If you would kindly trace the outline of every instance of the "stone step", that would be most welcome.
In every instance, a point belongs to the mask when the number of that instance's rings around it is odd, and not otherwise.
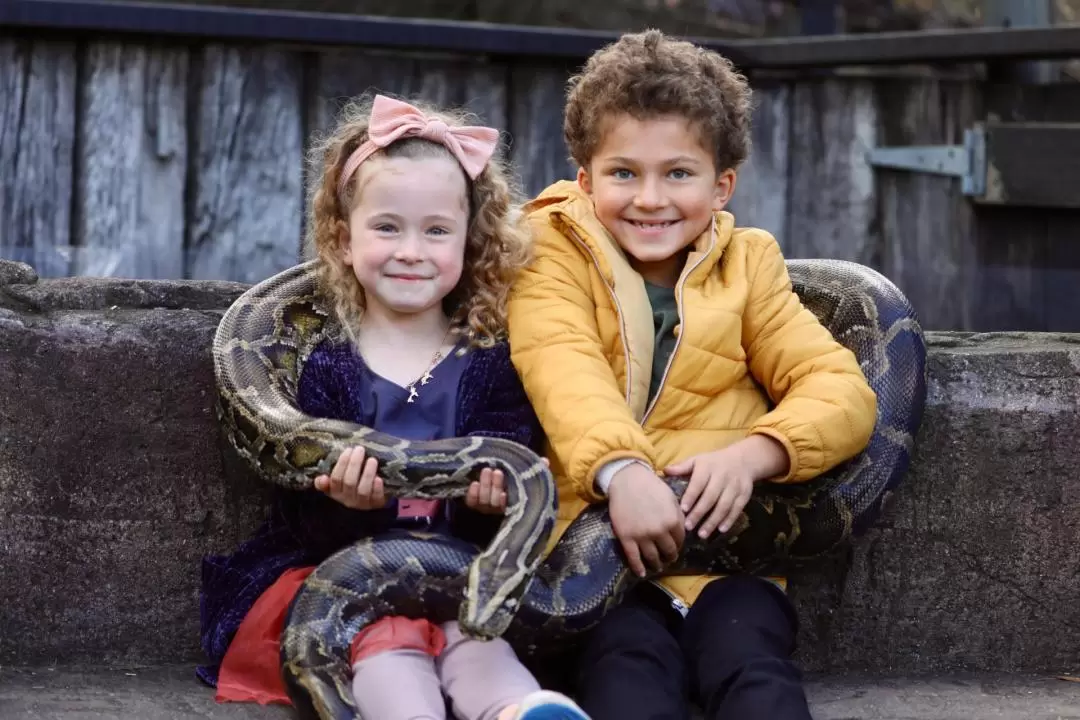
[[[214,391],[210,343],[221,313],[245,286],[228,283],[86,279],[37,280],[26,267],[0,262],[0,388],[0,492],[0,664],[23,667],[81,663],[115,667],[201,661],[198,640],[198,588],[201,556],[233,549],[261,519],[264,487],[222,457],[212,410]],[[1080,488],[1075,467],[1080,450],[1080,335],[929,333],[929,396],[911,471],[882,521],[845,551],[792,577],[791,590],[801,619],[800,659],[807,670],[840,676],[850,671],[919,676],[956,672],[1031,672],[1054,675],[1080,671],[1080,572]]]
[[[106,720],[136,718],[143,720],[286,720],[293,716],[287,707],[214,703],[213,691],[194,679],[190,665],[113,671],[64,669],[0,669],[0,716],[7,720]],[[1080,717],[1080,684],[1042,676],[988,674],[926,678],[842,677],[809,677],[807,691],[815,720],[1075,720]]]

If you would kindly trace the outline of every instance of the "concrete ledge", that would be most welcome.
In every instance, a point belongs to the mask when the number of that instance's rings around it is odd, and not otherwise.
[[[251,531],[262,514],[264,488],[246,473],[224,467],[212,412],[213,384],[209,345],[220,314],[244,286],[216,283],[154,283],[88,279],[37,282],[20,267],[0,262],[0,433],[0,665],[94,664],[115,666],[199,661],[197,591],[201,555],[231,548]],[[1080,665],[1079,565],[1080,485],[1075,479],[1079,455],[1080,336],[1011,334],[979,335],[931,333],[930,396],[914,468],[887,518],[848,551],[794,577],[791,589],[803,620],[801,657],[809,671],[864,671],[906,674],[957,670],[1068,673]]]
[[[142,720],[284,720],[293,716],[285,706],[260,706],[249,704],[216,704],[211,690],[194,680],[189,667],[173,666],[109,671],[66,669],[0,670],[0,715],[7,720],[110,720],[117,718],[138,718]],[[1048,677],[981,675],[939,678],[809,677],[806,688],[815,720],[981,720],[1061,720],[1080,717],[1080,685]]]
[[[795,577],[793,590],[803,623],[802,656],[808,669],[909,673],[967,670],[1066,672],[1080,667],[1080,605],[1076,602],[1080,561],[1080,483],[1076,467],[1080,454],[1080,335],[931,333],[927,410],[911,471],[891,511],[844,556]]]

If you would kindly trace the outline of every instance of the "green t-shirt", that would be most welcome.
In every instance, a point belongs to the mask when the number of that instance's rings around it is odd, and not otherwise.
[[[649,392],[649,402],[651,403],[659,387],[677,340],[674,330],[679,322],[679,317],[675,293],[675,289],[654,285],[645,281],[645,286],[653,314],[655,335],[652,368]]]

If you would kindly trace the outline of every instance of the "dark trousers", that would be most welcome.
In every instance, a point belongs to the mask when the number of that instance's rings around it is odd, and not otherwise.
[[[684,619],[671,607],[662,591],[646,583],[640,585],[591,632],[580,655],[575,688],[579,702],[593,720],[688,720],[690,700],[701,707],[705,720],[811,720],[801,681],[801,673],[792,661],[798,619],[786,595],[771,582],[752,576],[732,576],[709,583]]]

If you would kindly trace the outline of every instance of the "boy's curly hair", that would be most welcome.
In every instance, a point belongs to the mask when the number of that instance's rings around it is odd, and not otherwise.
[[[462,278],[443,303],[454,331],[474,346],[488,347],[505,335],[508,293],[517,273],[529,260],[530,236],[520,217],[520,199],[501,160],[495,155],[475,181],[465,176],[469,197],[469,218]],[[328,301],[349,337],[355,342],[365,303],[364,292],[350,267],[345,265],[340,251],[341,232],[348,234],[348,217],[356,202],[358,182],[367,163],[382,157],[446,157],[458,163],[443,145],[423,139],[407,137],[377,152],[354,173],[342,196],[337,191],[342,168],[353,151],[367,139],[370,112],[374,97],[350,100],[343,108],[334,127],[314,142],[309,153],[310,173],[315,180],[311,185],[311,213],[306,242],[308,254],[315,255],[319,290]],[[426,114],[443,120],[451,127],[476,124],[476,117],[468,113],[437,110],[422,102],[408,101]]]
[[[748,156],[750,148],[751,91],[744,76],[737,72],[730,61],[717,53],[667,36],[657,29],[628,35],[592,54],[581,72],[570,79],[564,118],[564,136],[572,158],[585,169],[601,142],[602,135],[613,116],[625,114],[640,120],[672,115],[684,117],[701,135],[702,142],[713,154],[717,170],[736,169]]]

